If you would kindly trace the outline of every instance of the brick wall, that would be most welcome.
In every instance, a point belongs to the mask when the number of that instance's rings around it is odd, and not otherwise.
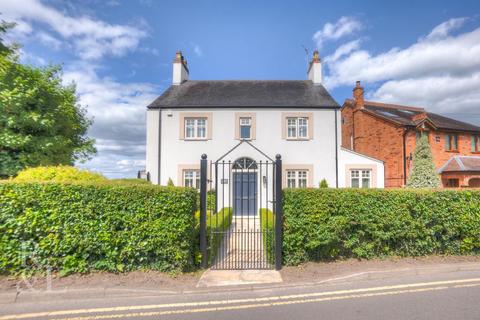
[[[342,119],[342,147],[352,150],[352,143],[351,139],[353,132],[353,126],[352,119],[353,111],[351,107],[347,107],[342,109],[341,113]]]
[[[385,187],[402,187],[404,183],[403,158],[403,136],[405,128],[394,124],[372,115],[360,109],[354,112],[354,107],[346,104],[342,110],[342,116],[344,120],[342,124],[342,145],[346,148],[354,150],[358,152],[385,161]],[[448,151],[445,150],[445,136],[446,132],[429,130],[429,140],[436,169],[441,167],[454,155],[479,155],[479,153],[471,153],[471,135],[467,133],[458,134],[458,152]],[[416,143],[416,132],[411,130],[406,133],[405,139],[406,153],[407,157],[406,166],[407,180],[412,167],[412,161],[411,156],[413,155]],[[350,135],[354,134],[354,144],[352,147]]]
[[[354,111],[351,106],[347,106],[342,109],[342,114],[345,118],[345,122],[342,126],[342,135],[348,136],[348,141],[344,140],[344,146],[358,152],[385,162],[385,187],[403,187],[403,135],[404,129],[391,123],[371,115],[360,110]],[[354,145],[350,147],[350,135],[353,131],[354,127]]]

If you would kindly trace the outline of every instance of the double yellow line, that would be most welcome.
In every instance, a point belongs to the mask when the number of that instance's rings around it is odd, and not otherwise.
[[[102,308],[63,310],[0,316],[0,320],[13,319],[24,319],[42,317],[49,317],[73,320],[96,319],[106,319],[155,316],[211,312],[260,308],[340,300],[380,296],[384,296],[414,293],[480,286],[480,278],[443,281],[429,282],[376,287],[311,293],[289,295],[254,298],[177,303],[135,306],[125,306]],[[170,310],[158,310],[160,309],[172,309]]]

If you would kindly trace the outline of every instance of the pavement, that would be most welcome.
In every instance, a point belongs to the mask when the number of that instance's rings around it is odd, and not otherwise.
[[[206,270],[197,283],[197,288],[221,287],[228,286],[239,286],[257,284],[265,284],[282,283],[282,278],[280,272],[273,270]]]
[[[195,288],[165,291],[161,288],[146,290],[125,289],[93,290],[86,289],[78,290],[51,291],[30,290],[15,297],[11,292],[0,292],[0,320],[11,319],[190,319],[314,319],[480,319],[480,262],[475,262],[464,263],[432,264],[408,268],[377,270],[367,270],[319,280],[305,281],[300,283],[280,282],[265,284],[250,284]]]

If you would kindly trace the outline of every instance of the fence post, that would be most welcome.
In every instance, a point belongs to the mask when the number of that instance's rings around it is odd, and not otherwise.
[[[200,164],[200,249],[202,257],[201,262],[201,267],[205,269],[208,267],[207,246],[206,223],[207,199],[207,155],[202,153]]]
[[[282,267],[283,235],[283,204],[282,181],[282,164],[281,155],[277,153],[276,157],[276,161],[275,188],[275,269],[279,271]]]

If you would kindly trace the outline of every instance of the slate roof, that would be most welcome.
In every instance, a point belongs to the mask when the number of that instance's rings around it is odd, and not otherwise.
[[[341,108],[338,104],[322,85],[314,85],[312,81],[308,80],[229,80],[207,81],[195,81],[189,80],[179,85],[172,85],[160,96],[148,106],[149,109],[162,108],[166,108],[203,107],[207,108],[216,107],[224,108],[235,107],[268,107],[287,108],[295,107],[318,108]]]
[[[364,106],[364,110],[375,115],[399,124],[406,126],[417,126],[420,122],[413,119],[414,116],[424,113],[427,115],[427,120],[431,122],[435,127],[441,130],[480,132],[480,127],[464,122],[429,112],[422,108],[382,103],[370,101],[365,101]],[[354,101],[348,98],[347,102],[351,103]]]
[[[475,171],[480,172],[480,156],[453,156],[438,170],[439,173],[448,172],[470,172]]]

